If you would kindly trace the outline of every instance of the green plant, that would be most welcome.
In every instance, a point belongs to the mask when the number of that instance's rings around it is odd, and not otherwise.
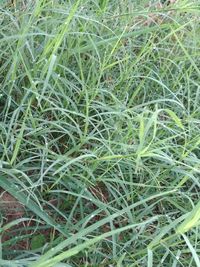
[[[52,1],[42,0],[34,1],[28,0],[9,3],[2,1],[0,11],[0,208],[1,215],[0,236],[0,266],[51,267],[68,266],[199,266],[199,165],[200,161],[199,116],[200,93],[199,86],[199,52],[200,36],[198,19],[199,13],[199,1],[181,1],[158,8],[145,1],[56,0]],[[10,214],[6,205],[14,209],[20,205],[21,210]]]

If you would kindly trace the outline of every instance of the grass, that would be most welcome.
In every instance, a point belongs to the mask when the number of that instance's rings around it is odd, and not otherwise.
[[[199,133],[200,127],[200,77],[199,58],[200,54],[199,1],[184,0],[159,8],[154,5],[147,5],[148,1],[121,0],[117,1],[99,0],[28,1],[1,1],[0,8],[0,186],[1,219],[0,224],[0,266],[24,267],[125,266],[173,266],[200,266],[200,235],[199,231],[200,215],[199,189],[200,141]],[[8,211],[10,203],[5,201],[5,192],[15,199],[12,213]]]

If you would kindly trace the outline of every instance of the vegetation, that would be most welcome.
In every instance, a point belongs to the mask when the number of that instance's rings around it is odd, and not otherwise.
[[[0,197],[1,220],[0,266],[26,267],[123,266],[163,266],[200,266],[200,234],[199,230],[200,214],[199,190],[200,184],[200,135],[200,54],[199,1],[183,0],[158,5],[149,1],[135,0],[52,0],[1,1],[0,16]]]

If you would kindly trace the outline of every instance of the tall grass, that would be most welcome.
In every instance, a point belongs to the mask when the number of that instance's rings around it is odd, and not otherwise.
[[[87,266],[200,266],[199,224],[200,220],[199,191],[200,140],[199,136],[200,124],[200,79],[199,58],[200,54],[199,1],[182,0],[170,5],[164,4],[162,8],[144,1],[121,0],[117,1],[100,0],[54,1],[45,0],[31,1],[2,1],[0,11],[0,167],[1,208],[3,204],[3,195],[6,191],[24,206],[22,215],[9,217],[5,209],[1,209],[1,221],[0,266],[28,266],[32,267]]]

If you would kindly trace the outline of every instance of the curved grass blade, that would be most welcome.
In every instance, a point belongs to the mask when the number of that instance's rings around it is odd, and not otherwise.
[[[52,218],[43,210],[32,200],[28,198],[27,197],[25,193],[17,191],[14,185],[14,187],[13,188],[13,183],[7,179],[3,176],[0,176],[0,187],[1,187],[15,198],[26,207],[30,210],[37,216],[40,218],[49,225],[50,225],[53,227],[65,236],[67,236],[67,234],[65,232]]]

